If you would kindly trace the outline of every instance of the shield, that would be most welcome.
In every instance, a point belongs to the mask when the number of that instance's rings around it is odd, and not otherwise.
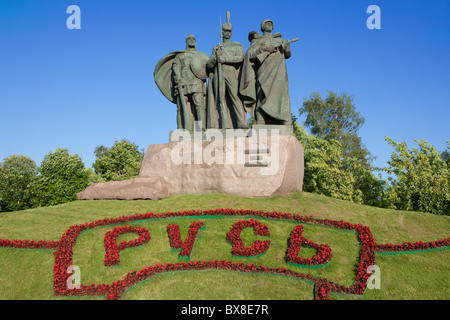
[[[206,64],[209,58],[205,53],[201,52],[197,52],[193,57],[191,61],[191,69],[195,76],[199,78],[200,79],[205,80],[209,77],[208,76],[206,69]]]

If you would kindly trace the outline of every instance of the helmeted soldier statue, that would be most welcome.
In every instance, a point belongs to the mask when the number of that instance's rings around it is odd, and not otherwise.
[[[207,70],[210,72],[209,77],[209,83],[207,101],[207,106],[208,128],[248,128],[246,112],[238,94],[239,88],[239,71],[244,59],[244,48],[239,42],[231,42],[232,26],[229,21],[229,10],[227,13],[227,22],[221,25],[222,43],[214,47],[211,55],[207,63]]]
[[[196,121],[201,121],[202,128],[197,128],[197,130],[206,130],[206,105],[205,101],[206,91],[206,81],[207,77],[206,68],[206,63],[209,57],[204,53],[196,50],[196,38],[190,33],[186,39],[186,50],[182,51],[175,51],[170,53],[160,60],[155,68],[154,75],[155,81],[162,93],[172,102],[177,104],[177,129],[186,129],[192,132]]]
[[[249,34],[249,40],[251,44],[247,51],[243,64],[240,82],[240,92],[246,106],[253,106],[255,118],[257,124],[272,124],[289,125],[291,121],[291,107],[289,94],[286,64],[285,60],[291,56],[290,42],[298,41],[298,37],[292,40],[283,40],[278,32],[272,35],[273,23],[270,19],[264,19],[261,25],[262,35],[254,31]]]

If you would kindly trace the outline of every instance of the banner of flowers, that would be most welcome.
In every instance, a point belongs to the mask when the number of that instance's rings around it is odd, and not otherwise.
[[[367,226],[340,221],[321,219],[289,213],[236,209],[201,210],[174,212],[136,214],[129,216],[123,216],[115,218],[107,218],[88,223],[70,226],[63,234],[59,241],[31,240],[18,240],[0,239],[0,247],[55,250],[53,287],[56,296],[80,296],[84,295],[103,296],[107,299],[120,299],[128,288],[161,273],[188,270],[204,270],[208,269],[229,270],[244,272],[273,274],[285,276],[307,281],[315,284],[315,298],[319,300],[329,299],[331,293],[355,294],[360,295],[364,293],[370,273],[368,269],[375,261],[375,252],[409,252],[450,247],[450,238],[441,239],[436,241],[395,244],[376,244],[371,232]],[[343,286],[323,278],[319,278],[284,268],[272,268],[250,263],[239,263],[223,260],[185,262],[158,264],[127,273],[123,278],[108,284],[96,284],[84,285],[71,289],[67,288],[67,281],[70,276],[69,270],[72,265],[73,248],[76,241],[81,232],[97,227],[150,219],[160,219],[176,217],[201,217],[204,216],[233,216],[295,221],[300,224],[305,223],[326,226],[355,232],[361,245],[355,280],[351,286]],[[115,253],[128,247],[140,245],[151,240],[148,231],[135,227],[130,228],[125,226],[114,230],[104,238],[108,244],[104,252],[111,252],[111,263],[120,262]],[[295,228],[288,253],[288,260],[296,262],[321,263],[328,261],[331,257],[331,250],[325,245],[318,245],[305,241],[305,245],[316,246],[318,252],[310,261],[298,260],[298,253],[299,245],[303,244],[301,224]],[[261,230],[262,235],[270,235],[266,232],[263,224],[256,222],[239,222],[233,225],[230,237],[233,244],[239,243],[239,230],[248,223],[256,230]],[[117,235],[129,232],[138,233],[138,239],[114,244]],[[173,236],[170,241],[175,247],[179,245],[176,227],[173,227]],[[183,254],[188,253],[195,236],[186,239],[186,250]],[[267,250],[263,244],[254,251],[248,250],[248,254]],[[239,247],[233,254],[247,252],[246,248]],[[195,231],[197,227],[193,226],[191,230]]]

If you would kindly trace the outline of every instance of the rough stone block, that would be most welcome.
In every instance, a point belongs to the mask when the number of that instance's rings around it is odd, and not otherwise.
[[[254,134],[249,137],[220,138],[214,137],[207,140],[197,139],[161,144],[150,145],[147,150],[138,177],[134,179],[94,184],[77,194],[78,199],[160,199],[170,195],[220,193],[240,195],[248,197],[264,197],[284,194],[302,190],[304,169],[304,161],[303,148],[299,141],[292,135],[275,135],[259,136]]]

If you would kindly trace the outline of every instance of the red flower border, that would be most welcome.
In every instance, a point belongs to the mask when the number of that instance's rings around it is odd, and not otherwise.
[[[441,248],[450,246],[450,237],[442,239],[436,241],[426,242],[418,241],[414,243],[410,242],[404,242],[401,244],[394,244],[390,243],[386,244],[377,244],[375,248],[376,251],[381,253],[384,252],[391,252],[395,253],[408,252],[414,251],[429,250]]]
[[[4,239],[0,239],[0,247],[4,247],[24,249],[30,249],[51,250],[55,250],[59,249],[60,241],[50,241],[40,240],[36,241],[32,240],[20,240],[16,239],[14,240]]]
[[[120,299],[126,290],[132,286],[155,275],[167,272],[186,270],[196,270],[215,269],[274,274],[281,275],[308,281],[315,284],[315,298],[319,300],[329,299],[330,293],[356,294],[360,295],[364,293],[369,275],[367,271],[369,266],[374,264],[374,252],[403,252],[450,247],[450,237],[430,242],[404,242],[398,245],[388,244],[376,244],[369,228],[360,224],[354,224],[342,221],[337,221],[326,219],[316,219],[311,216],[303,216],[296,214],[237,209],[215,209],[217,210],[171,212],[161,213],[149,213],[101,219],[93,222],[69,227],[64,233],[59,241],[31,240],[16,240],[0,239],[0,247],[55,250],[54,277],[53,281],[55,296],[80,296],[85,295],[104,296],[108,299]],[[147,267],[137,272],[133,271],[126,274],[124,278],[109,284],[100,284],[82,285],[78,288],[68,290],[66,283],[69,276],[67,270],[72,264],[73,247],[79,234],[83,231],[97,227],[148,219],[158,219],[174,217],[215,216],[223,216],[252,216],[270,219],[290,220],[302,223],[307,223],[332,227],[356,232],[361,245],[360,258],[356,271],[356,277],[354,283],[348,287],[337,284],[322,278],[318,278],[284,268],[271,268],[259,265],[239,263],[223,260],[202,261],[159,264]]]

